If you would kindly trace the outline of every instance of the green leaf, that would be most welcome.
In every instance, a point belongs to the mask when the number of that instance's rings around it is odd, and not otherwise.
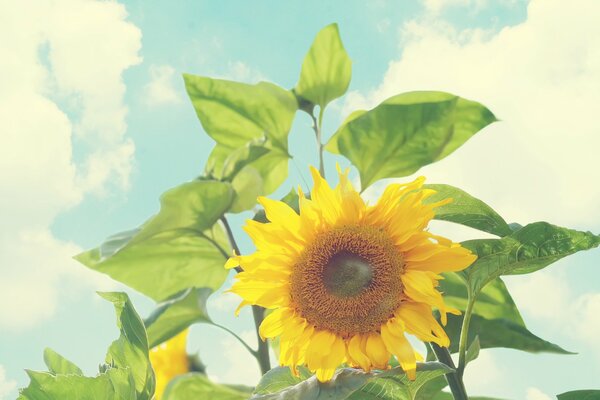
[[[571,354],[555,344],[542,339],[532,333],[527,329],[515,303],[500,277],[487,284],[477,296],[470,325],[469,337],[473,340],[478,338],[480,348],[491,348],[504,347],[533,352],[547,352],[565,354]],[[467,291],[466,282],[455,273],[444,273],[444,280],[440,281],[441,290],[444,294],[445,301],[448,305],[464,311],[467,303]],[[449,322],[445,329],[451,341],[450,351],[457,352],[463,316],[460,316],[449,316]],[[469,344],[473,347],[473,341]]]
[[[532,333],[524,326],[518,324],[506,319],[494,319],[490,320],[475,314],[471,318],[469,326],[469,338],[479,337],[480,344],[480,348],[510,348],[533,353],[543,352],[561,354],[573,354],[557,345],[542,339]],[[445,329],[451,340],[450,352],[458,352],[458,346],[462,321],[462,316],[449,315],[447,324]]]
[[[490,207],[482,201],[455,187],[443,184],[432,184],[424,186],[425,188],[435,190],[435,194],[425,200],[426,204],[440,201],[449,198],[454,200],[450,203],[436,208],[435,213],[435,219],[457,223],[500,236],[510,235],[513,232],[503,218]]]
[[[463,242],[463,246],[477,254],[478,258],[470,267],[461,273],[465,277],[473,292],[477,293],[487,284],[499,276],[530,273],[543,268],[564,257],[580,251],[597,247],[600,243],[600,237],[589,232],[583,232],[560,227],[544,222],[537,222],[528,225],[501,239],[482,239]]]
[[[194,181],[180,186],[167,192],[161,197],[161,211],[138,230],[131,230],[111,237],[99,247],[80,254],[75,258],[87,267],[106,274],[123,283],[158,301],[166,299],[190,287],[207,287],[215,289],[221,286],[228,274],[223,265],[231,251],[226,235],[217,221],[230,206],[234,196],[234,192],[229,183],[213,181]]]
[[[171,380],[164,392],[162,400],[181,400],[200,399],[223,400],[248,400],[250,393],[239,389],[239,387],[234,387],[218,384],[210,381],[204,374],[194,373],[179,376]]]
[[[477,297],[474,308],[474,313],[488,319],[507,319],[518,325],[525,326],[522,318],[515,303],[501,278],[497,278],[483,288]],[[444,299],[447,305],[465,311],[467,303],[467,288],[466,283],[458,273],[443,273],[444,279],[440,281],[440,290],[444,295]]]
[[[350,83],[352,66],[351,61],[342,44],[337,24],[331,24],[322,29],[317,35],[303,62],[299,81],[295,89],[295,93],[302,98],[320,106],[322,111],[329,102],[343,95],[346,91]]]
[[[184,74],[186,89],[201,123],[204,129],[217,143],[211,154],[207,163],[207,175],[222,179],[232,179],[231,172],[235,168],[228,165],[232,160],[228,158],[238,150],[253,145],[258,147],[261,142],[264,149],[261,155],[255,153],[245,159],[245,165],[251,165],[262,175],[265,194],[272,193],[287,177],[288,160],[289,156],[287,139],[298,104],[295,97],[291,92],[271,83],[263,82],[253,85]]]
[[[557,396],[558,400],[600,400],[600,390],[578,390],[562,393]]]
[[[206,307],[206,302],[212,290],[208,288],[190,288],[177,296],[160,304],[145,321],[149,343],[149,347],[152,348],[176,335],[193,324],[199,322],[211,322]]]
[[[343,155],[350,160],[359,171],[363,190],[379,179],[412,175],[423,166],[442,159],[455,150],[480,130],[496,120],[493,114],[481,104],[445,92],[410,92],[391,97],[370,111],[358,114],[341,126],[326,145],[328,151]]]
[[[251,209],[256,204],[258,196],[259,196],[264,192],[263,187],[263,181],[260,173],[256,169],[249,165],[248,167],[241,170],[234,178],[232,182],[232,186],[235,192],[235,198],[230,208],[229,212],[236,213]]]
[[[110,345],[106,358],[106,363],[111,366],[115,366],[121,369],[129,368],[133,376],[136,390],[139,399],[151,399],[153,395],[155,386],[154,373],[149,359],[148,350],[148,340],[143,321],[135,310],[127,294],[116,292],[105,292],[98,295],[113,303],[117,317],[117,325],[120,331],[120,337]]]
[[[442,363],[436,362],[420,363],[415,381],[411,381],[404,375],[400,375],[384,376],[373,380],[365,385],[352,395],[348,399],[357,400],[405,400],[428,399],[426,384],[431,381],[448,373],[454,371],[449,367]]]
[[[61,374],[66,375],[70,374],[79,375],[84,375],[80,368],[73,363],[62,356],[50,348],[46,348],[44,351],[44,361],[47,366],[49,371],[53,374]]]
[[[269,394],[281,391],[287,388],[295,385],[311,377],[312,375],[308,369],[304,367],[298,367],[299,376],[294,376],[288,367],[275,367],[266,373],[261,379],[254,390],[254,394],[260,395],[263,394]]]
[[[137,400],[134,383],[129,381],[130,377],[129,370],[109,369],[106,373],[102,373],[95,377],[87,377],[75,375],[55,375],[44,372],[27,371],[30,378],[30,383],[29,387],[22,389],[17,400],[63,400],[67,399],[88,400]]]
[[[229,208],[234,198],[234,191],[229,183],[207,180],[202,180],[185,183],[166,192],[160,198],[161,207],[159,213],[144,224],[139,233],[134,236],[131,243],[136,243],[160,233],[177,229],[189,229],[200,234],[207,229],[211,228]]]
[[[222,180],[230,181],[245,167],[249,165],[263,156],[269,153],[268,149],[264,147],[265,143],[264,137],[252,141],[241,147],[234,150],[225,158],[222,175]]]
[[[360,370],[349,368],[345,368],[337,370],[332,380],[326,383],[321,383],[305,369],[300,369],[300,376],[295,378],[287,367],[277,367],[265,374],[258,385],[251,400],[294,399],[310,400],[339,399],[411,399],[415,397],[406,397],[416,395],[425,382],[451,371],[446,365],[436,362],[429,363],[418,363],[417,368],[417,380],[410,382],[400,367],[393,368],[389,370],[366,373]],[[394,397],[402,394],[404,397]]]
[[[99,293],[102,297],[112,302],[115,308],[120,335],[118,339],[111,344],[106,359],[107,364],[100,365],[100,373],[94,377],[81,376],[81,369],[48,348],[44,353],[44,358],[50,372],[26,371],[30,378],[30,383],[28,387],[20,390],[19,400],[63,400],[67,399],[88,400],[151,400],[154,394],[154,375],[148,356],[148,345],[143,324],[126,294],[122,293]]]
[[[464,362],[468,363],[476,359],[479,355],[480,349],[480,345],[479,336],[475,336],[474,340],[472,341],[467,350],[466,355],[466,361]]]

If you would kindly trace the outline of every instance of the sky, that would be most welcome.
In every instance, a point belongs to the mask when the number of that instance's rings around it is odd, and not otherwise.
[[[600,170],[596,154],[600,146],[600,125],[597,120],[600,84],[600,3],[594,0],[500,0],[344,1],[262,2],[156,1],[44,0],[0,3],[0,308],[0,400],[16,398],[17,388],[28,385],[24,369],[43,369],[42,350],[48,346],[76,362],[89,374],[94,373],[110,342],[118,336],[112,308],[94,293],[98,290],[127,290],[142,316],[152,311],[152,301],[74,262],[71,256],[96,245],[111,234],[137,226],[157,210],[159,194],[200,174],[213,143],[204,133],[184,92],[182,72],[254,83],[266,79],[289,89],[296,83],[302,60],[318,29],[336,21],[353,64],[353,75],[348,94],[328,107],[325,119],[325,138],[353,109],[370,108],[392,95],[411,90],[444,90],[484,103],[502,120],[481,132],[448,158],[418,171],[430,181],[455,185],[486,201],[509,221],[524,223],[541,220],[600,234]],[[470,393],[512,399],[547,400],[564,391],[597,387],[600,370],[600,250],[574,255],[532,275],[507,277],[507,283],[531,331],[578,354],[572,356],[524,353],[505,349],[486,350],[467,370],[466,381]],[[195,326],[187,350],[199,353],[214,380],[252,384],[259,378],[251,358],[238,343],[213,327]],[[290,136],[290,177],[274,197],[309,179],[307,166],[318,162],[309,117],[298,114]],[[208,302],[213,319],[239,331],[250,343],[255,342],[250,314],[246,309],[238,319],[231,316],[239,298],[217,292]],[[475,232],[437,224],[433,227],[457,240],[476,237]],[[333,176],[335,161],[348,165],[343,159],[326,154],[328,176]],[[234,231],[244,252],[252,247],[238,227]],[[380,182],[364,195],[374,199],[389,181]],[[252,214],[244,213],[231,217],[237,227]]]

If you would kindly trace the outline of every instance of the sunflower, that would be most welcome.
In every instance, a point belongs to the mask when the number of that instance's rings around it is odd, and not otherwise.
[[[391,355],[395,356],[410,380],[416,377],[416,363],[421,357],[414,350],[404,334],[411,334],[421,340],[449,347],[449,338],[432,314],[434,307],[440,312],[442,324],[446,325],[447,313],[459,314],[458,310],[447,307],[437,287],[441,272],[463,270],[477,258],[458,244],[425,230],[433,217],[435,208],[448,203],[451,199],[429,204],[423,203],[434,191],[423,188],[424,178],[419,178],[409,184],[390,184],[375,205],[367,205],[350,183],[347,170],[343,173],[338,169],[340,183],[333,190],[315,168],[310,168],[315,184],[309,200],[299,189],[299,214],[286,204],[263,197],[259,198],[270,223],[249,220],[244,228],[255,244],[257,251],[249,255],[235,255],[226,262],[226,268],[243,267],[230,291],[243,298],[240,308],[251,303],[272,310],[261,324],[259,331],[262,339],[280,337],[280,365],[290,367],[295,374],[297,365],[305,365],[322,381],[331,380],[337,366],[343,363],[365,370],[388,368]]]
[[[160,400],[162,397],[166,387],[171,380],[175,377],[186,373],[190,371],[190,365],[186,349],[188,330],[185,330],[167,341],[150,350],[149,355],[151,363],[155,373],[156,382],[155,399]]]

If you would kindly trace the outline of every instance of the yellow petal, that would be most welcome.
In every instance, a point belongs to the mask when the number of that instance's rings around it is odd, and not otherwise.
[[[364,370],[368,372],[371,368],[371,364],[370,360],[365,351],[364,347],[361,342],[364,342],[362,335],[355,335],[349,340],[347,347],[348,351],[348,355],[352,362],[353,366],[359,366]]]
[[[280,308],[275,310],[265,317],[259,328],[259,333],[262,340],[264,341],[268,338],[272,338],[280,335],[283,331],[284,327],[284,323],[287,319],[291,317],[291,310],[287,308]]]
[[[406,338],[404,332],[396,330],[398,326],[391,321],[389,321],[381,327],[381,337],[388,351],[396,356],[398,361],[410,380],[414,380],[416,377],[416,359],[414,350]]]
[[[367,338],[366,345],[366,351],[367,355],[371,360],[374,367],[380,369],[386,369],[389,362],[390,354],[387,349],[380,335],[375,333],[371,333]]]
[[[342,207],[340,199],[336,194],[336,193],[320,175],[318,171],[313,167],[311,167],[311,173],[313,177],[314,185],[312,193],[312,199],[320,211],[323,219],[329,226],[333,226],[337,223],[342,211]]]
[[[422,341],[434,342],[443,347],[448,347],[450,343],[447,335],[443,329],[435,319],[432,314],[431,307],[427,304],[411,302],[403,302],[396,312],[396,316],[403,321],[407,332],[414,335]]]

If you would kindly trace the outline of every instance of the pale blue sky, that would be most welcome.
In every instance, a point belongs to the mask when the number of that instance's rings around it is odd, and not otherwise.
[[[301,62],[317,30],[335,21],[354,66],[349,96],[329,106],[325,126],[327,137],[352,107],[368,107],[391,94],[416,88],[448,90],[486,103],[504,122],[485,131],[448,159],[423,170],[432,180],[461,186],[493,205],[512,222],[543,219],[583,230],[600,230],[597,189],[584,187],[600,177],[591,151],[600,136],[591,112],[584,113],[600,93],[600,31],[591,23],[600,16],[599,3],[584,2],[565,11],[555,0],[528,5],[526,1],[446,0],[399,2],[380,0],[365,2],[196,1],[164,2],[127,1],[120,4],[78,0],[64,8],[48,3],[34,16],[7,5],[8,15],[41,34],[39,41],[15,35],[33,50],[30,54],[16,53],[15,72],[19,61],[45,72],[50,83],[26,86],[28,95],[46,99],[58,108],[29,108],[30,118],[45,121],[51,111],[68,118],[71,125],[60,130],[59,153],[52,151],[53,124],[44,138],[26,130],[8,138],[18,151],[39,147],[33,177],[52,175],[41,182],[40,204],[25,194],[7,206],[8,228],[0,232],[1,249],[10,249],[0,261],[0,271],[17,293],[12,312],[0,313],[0,367],[0,400],[15,398],[17,388],[28,383],[23,368],[42,369],[43,347],[52,347],[92,374],[116,334],[111,306],[93,295],[94,289],[108,287],[85,273],[77,274],[67,255],[99,244],[107,235],[137,226],[158,209],[158,196],[168,188],[200,175],[213,142],[204,134],[184,91],[181,72],[254,82],[262,78],[291,89],[299,74]],[[473,365],[471,382],[474,394],[533,400],[578,388],[592,388],[600,374],[600,347],[593,340],[600,330],[595,311],[600,312],[599,251],[592,251],[563,261],[536,275],[508,279],[528,325],[535,334],[581,354],[573,356],[534,355],[508,350],[492,350]],[[213,328],[197,328],[193,330],[189,350],[199,351],[211,375],[222,381],[252,382],[253,374],[236,369],[255,368],[232,340]],[[284,193],[308,177],[307,165],[317,163],[309,117],[298,113],[289,141],[298,169],[290,162],[290,178],[274,196]],[[231,297],[212,300],[214,320],[243,331],[253,329],[247,311],[235,320]],[[62,35],[74,16],[84,21],[98,21],[101,12],[105,22],[72,29],[95,29],[81,46]],[[36,178],[22,178],[17,171],[0,176],[12,193],[28,193]],[[125,123],[113,139],[102,138],[103,119]],[[95,153],[111,169],[104,175],[84,168]],[[130,291],[138,310],[145,316],[152,308],[152,302]],[[251,251],[250,242],[236,229],[242,250]],[[37,242],[20,232],[47,232]],[[333,177],[334,161],[344,161],[328,155],[327,172]],[[19,218],[46,208],[40,219]],[[559,21],[570,33],[554,37]],[[90,64],[73,62],[69,56],[91,59]],[[127,155],[128,139],[136,146],[132,157]],[[230,218],[238,226],[249,213]],[[10,26],[0,29],[4,37],[14,34]],[[47,166],[60,164],[65,177]],[[94,86],[95,76],[112,76]],[[87,68],[95,74],[72,73],[71,67],[79,71]],[[16,96],[21,93],[16,84],[7,92]],[[36,281],[35,290],[26,286],[29,278]],[[54,251],[46,266],[45,251]],[[114,102],[117,112],[103,107]],[[80,185],[90,188],[80,191],[70,188]],[[101,47],[112,42],[118,49]],[[18,182],[30,185],[21,191]],[[117,184],[125,176],[129,184]],[[23,243],[23,251],[12,250]],[[127,109],[125,117],[117,111]]]

